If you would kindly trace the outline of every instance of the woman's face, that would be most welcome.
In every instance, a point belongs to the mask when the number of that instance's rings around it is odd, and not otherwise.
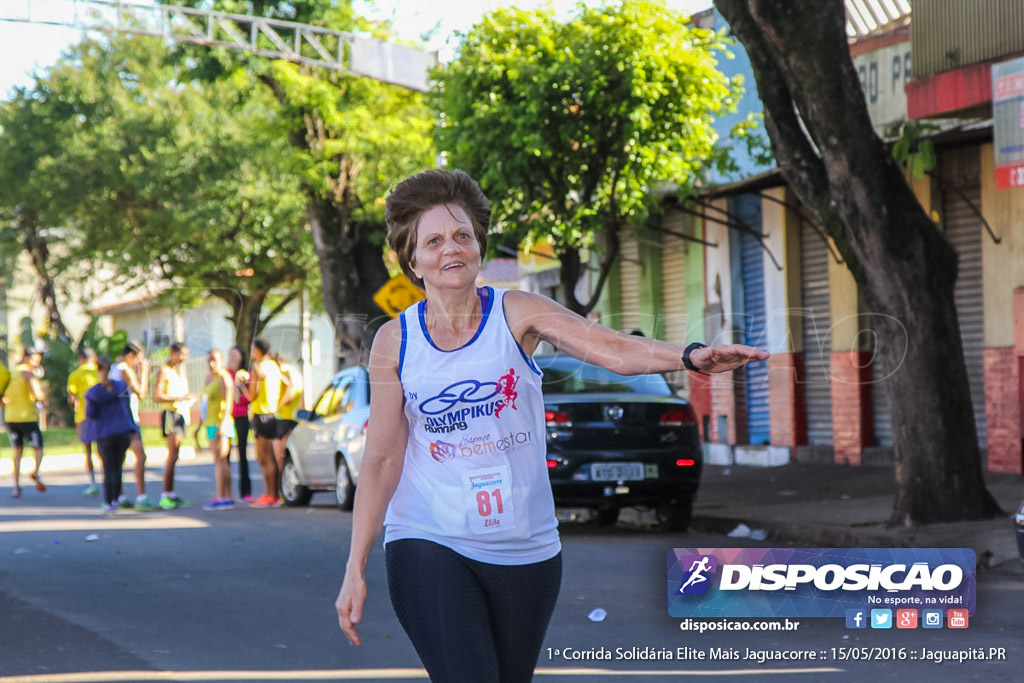
[[[482,255],[470,219],[462,207],[454,204],[436,206],[426,211],[418,222],[415,249],[411,265],[414,272],[420,275],[426,284],[434,288],[459,288],[474,284],[481,267]]]
[[[207,355],[206,359],[208,367],[211,372],[216,372],[220,370],[221,366],[221,357],[219,353],[215,352],[212,352]]]
[[[236,348],[232,348],[229,352],[228,364],[231,369],[236,370],[240,368],[242,363],[242,355],[240,351]]]

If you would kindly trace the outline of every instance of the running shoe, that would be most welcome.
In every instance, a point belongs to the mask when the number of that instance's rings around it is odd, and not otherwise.
[[[118,504],[120,508],[128,509],[132,509],[134,506],[132,500],[125,495],[121,495],[118,499]]]
[[[203,510],[226,510],[235,508],[235,503],[233,499],[227,498],[220,499],[216,498],[203,506]]]
[[[11,496],[13,498],[20,498],[21,496],[21,488],[17,486],[16,486],[12,489]]]
[[[154,511],[160,509],[152,500],[148,495],[142,495],[137,497],[134,503],[134,509],[141,511]]]
[[[280,507],[280,502],[278,498],[263,494],[252,503],[251,502],[251,507],[260,508]]]
[[[37,473],[30,474],[30,479],[34,482],[36,490],[41,493],[46,491],[47,489],[46,485],[41,481]]]
[[[82,494],[84,496],[90,497],[94,497],[99,495],[100,489],[98,485],[94,484],[90,484],[90,485],[86,487]]]
[[[159,502],[159,507],[165,510],[173,510],[179,508],[190,506],[190,502],[177,497],[172,498],[168,496],[162,496]]]
[[[244,495],[246,496],[242,496],[242,500],[246,503],[250,504],[253,503],[255,499],[250,495]]]
[[[114,514],[118,508],[117,502],[113,503],[106,503],[101,505],[99,513],[102,516],[108,516]]]

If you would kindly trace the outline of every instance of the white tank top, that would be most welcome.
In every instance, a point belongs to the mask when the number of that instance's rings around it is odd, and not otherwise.
[[[488,287],[480,328],[466,345],[448,352],[438,349],[428,335],[424,317],[426,302],[417,303],[401,314],[402,338],[399,371],[405,398],[404,410],[410,429],[402,474],[385,519],[385,543],[401,539],[424,539],[439,543],[471,559],[494,564],[513,565],[534,563],[553,558],[561,549],[546,462],[544,403],[541,392],[541,372],[514,339],[503,313],[503,291]]]
[[[112,380],[124,381],[123,376],[124,371],[128,366],[126,362],[121,361],[112,365],[109,372],[109,378]],[[132,416],[137,426],[140,425],[139,404],[139,397],[132,391],[129,396],[129,404]]]

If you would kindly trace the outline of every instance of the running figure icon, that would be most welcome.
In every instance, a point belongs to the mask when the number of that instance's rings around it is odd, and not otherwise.
[[[502,376],[497,382],[497,387],[498,391],[503,397],[502,402],[496,407],[495,416],[500,417],[501,411],[506,407],[510,407],[514,410],[518,410],[515,402],[518,397],[518,393],[515,390],[519,380],[515,375],[515,370],[510,368],[508,374]]]
[[[683,593],[689,586],[708,581],[708,578],[703,574],[711,569],[708,565],[710,557],[704,556],[698,561],[694,561],[691,565],[689,569],[691,573],[687,580],[680,586],[679,593]]]

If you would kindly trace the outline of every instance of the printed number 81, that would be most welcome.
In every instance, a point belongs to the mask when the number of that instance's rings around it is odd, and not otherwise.
[[[491,495],[495,497],[497,513],[502,515],[503,511],[503,506],[500,489],[496,489],[492,492],[480,491],[476,494],[476,498],[478,505],[478,512],[481,517],[485,517],[490,516],[492,512]]]

